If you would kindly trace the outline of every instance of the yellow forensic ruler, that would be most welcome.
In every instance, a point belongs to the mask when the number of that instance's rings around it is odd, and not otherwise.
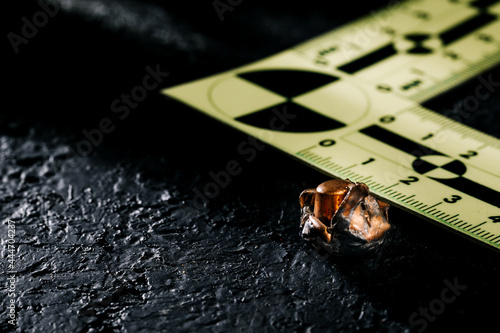
[[[390,203],[500,249],[500,140],[453,121],[421,106],[421,102],[481,73],[500,61],[500,3],[489,0],[469,1],[421,0],[398,3],[291,49],[254,63],[230,71],[164,90],[164,94],[183,102],[229,125],[253,136],[287,153],[332,176],[366,183],[374,194]],[[478,89],[464,100],[465,110],[472,112],[481,99],[487,99],[500,85],[488,73],[478,76]]]

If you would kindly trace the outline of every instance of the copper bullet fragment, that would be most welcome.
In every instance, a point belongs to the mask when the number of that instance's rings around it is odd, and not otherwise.
[[[302,237],[308,240],[313,241],[325,249],[331,254],[354,254],[373,249],[382,243],[386,232],[390,227],[388,220],[388,214],[389,204],[375,198],[370,192],[368,186],[362,183],[354,183],[349,180],[335,179],[322,183],[315,189],[306,189],[300,195]]]

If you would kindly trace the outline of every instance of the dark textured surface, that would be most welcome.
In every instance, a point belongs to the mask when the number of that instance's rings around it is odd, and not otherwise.
[[[390,213],[393,225],[386,245],[376,254],[355,258],[324,259],[298,237],[298,193],[325,180],[324,176],[266,147],[248,164],[237,152],[237,145],[248,138],[158,94],[157,88],[122,121],[109,110],[112,101],[142,82],[146,66],[158,66],[170,74],[160,86],[173,85],[262,58],[334,27],[386,3],[382,2],[350,2],[337,11],[324,10],[316,1],[296,5],[245,1],[220,21],[210,2],[164,4],[159,1],[67,1],[59,13],[14,55],[5,38],[8,56],[3,105],[0,115],[0,236],[6,240],[8,219],[16,222],[16,294],[18,326],[8,324],[7,296],[0,304],[0,331],[37,332],[106,332],[193,331],[382,332],[414,331],[408,320],[411,314],[440,298],[448,280],[468,287],[429,324],[427,331],[497,325],[500,273],[498,267],[499,254],[391,207]],[[208,173],[220,171],[232,159],[242,161],[242,171],[205,207],[194,211],[189,206],[196,188],[200,189],[211,180]],[[460,118],[464,123],[500,137],[500,96],[497,92],[466,118]],[[116,127],[88,157],[79,157],[71,153],[85,129],[95,128],[104,116],[112,119]],[[466,96],[474,93],[477,82],[473,80],[429,104],[436,110],[453,117],[453,106]],[[32,15],[40,8],[32,1],[8,9],[8,31],[19,31],[22,17]],[[5,240],[2,246],[2,273],[7,269]],[[499,68],[487,72],[500,79]]]

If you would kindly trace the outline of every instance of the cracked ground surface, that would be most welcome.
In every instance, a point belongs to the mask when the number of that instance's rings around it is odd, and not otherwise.
[[[393,225],[386,244],[376,253],[356,258],[325,258],[300,239],[298,196],[302,190],[323,182],[326,177],[267,147],[246,164],[236,148],[247,137],[210,120],[184,106],[160,96],[155,89],[124,121],[112,116],[110,102],[142,81],[146,67],[158,64],[171,75],[164,82],[165,87],[261,58],[313,36],[356,15],[354,3],[347,18],[338,13],[326,14],[312,4],[309,12],[293,6],[287,9],[262,3],[241,5],[222,26],[214,13],[194,15],[185,5],[154,7],[156,15],[148,14],[156,2],[122,2],[130,7],[121,7],[112,1],[95,1],[102,7],[68,6],[79,1],[66,1],[67,7],[14,57],[7,74],[9,88],[0,117],[0,235],[4,241],[7,236],[7,219],[15,222],[17,326],[9,325],[7,301],[0,302],[0,332],[194,332],[275,331],[298,332],[416,332],[408,317],[441,296],[447,281],[467,287],[428,324],[427,331],[469,327],[479,328],[495,322],[499,292],[498,254],[397,209],[389,210]],[[241,161],[242,171],[206,205],[193,207],[194,191],[211,181],[210,172],[222,171],[230,160]],[[495,93],[464,121],[474,127],[499,137],[499,94]],[[94,128],[103,117],[110,117],[117,127],[86,157],[73,153],[84,129]],[[474,91],[477,84],[474,80],[432,102],[433,109],[453,117],[453,106]],[[36,10],[36,4],[12,10],[14,28],[19,18]],[[150,18],[146,27],[126,26],[134,20],[133,11]],[[171,31],[170,38],[143,40],[159,29]],[[117,22],[112,10],[87,11],[108,6],[131,17]],[[7,271],[5,240],[1,247],[3,273]],[[500,79],[498,68],[488,72]],[[303,23],[300,29],[295,23],[299,18]]]

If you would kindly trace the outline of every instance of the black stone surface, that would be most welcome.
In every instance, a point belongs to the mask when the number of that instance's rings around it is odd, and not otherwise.
[[[375,254],[359,257],[325,259],[299,238],[298,195],[303,189],[313,187],[325,180],[324,176],[265,146],[250,163],[245,161],[236,148],[248,138],[158,94],[159,88],[185,82],[253,61],[299,43],[388,3],[384,1],[343,2],[336,10],[328,10],[318,1],[303,3],[243,1],[220,20],[211,1],[165,3],[158,1],[60,0],[60,11],[15,53],[5,37],[4,83],[0,128],[0,192],[2,296],[0,304],[0,332],[270,332],[412,332],[424,328],[420,313],[418,325],[411,325],[410,316],[432,306],[425,331],[452,331],[458,328],[482,331],[491,324],[498,330],[499,254],[397,209],[389,210],[393,226],[385,246]],[[500,134],[500,94],[496,91],[466,118],[455,107],[476,90],[477,78],[428,103],[431,108],[499,138]],[[111,112],[113,101],[142,83],[148,66],[170,73],[159,86],[127,114]],[[224,170],[230,160],[240,161],[242,169],[208,204],[197,209],[188,208],[196,192],[212,181],[210,174]],[[8,31],[19,33],[25,16],[29,20],[41,9],[34,0],[10,4],[2,10]],[[82,131],[96,129],[103,118],[109,118],[115,127],[84,157],[71,153],[85,137]],[[7,220],[15,222],[16,271],[15,297],[7,296]],[[17,326],[8,323],[10,299],[15,299]],[[462,285],[455,296],[446,291],[449,283]],[[500,70],[496,68],[485,73],[500,82]]]

